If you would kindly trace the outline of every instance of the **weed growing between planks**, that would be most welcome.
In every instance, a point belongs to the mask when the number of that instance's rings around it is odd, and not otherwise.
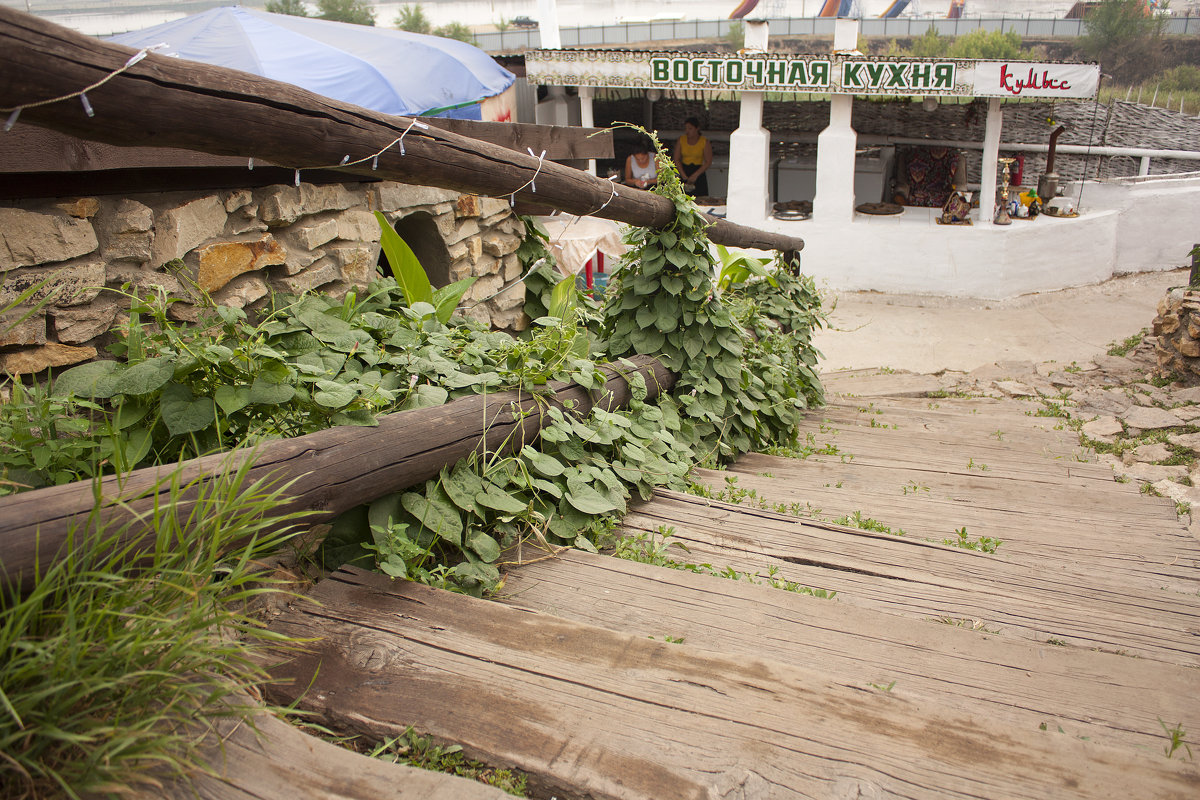
[[[809,595],[823,599],[834,599],[838,592],[806,586],[787,580],[778,574],[778,566],[769,565],[766,577],[736,570],[728,566],[719,569],[708,563],[696,563],[675,558],[672,553],[673,547],[685,554],[689,552],[686,544],[674,538],[674,528],[662,526],[653,534],[643,532],[631,537],[620,538],[615,542],[612,554],[615,557],[637,562],[751,583],[757,585],[765,585],[793,593]]]

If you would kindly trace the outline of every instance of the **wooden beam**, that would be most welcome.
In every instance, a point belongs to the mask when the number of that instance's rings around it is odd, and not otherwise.
[[[87,140],[51,129],[18,123],[13,129],[0,137],[0,173],[49,173],[151,168],[246,167],[245,159],[164,147],[121,147]],[[526,124],[514,124],[431,118],[424,121],[436,127],[524,153],[530,148],[537,154],[545,149],[547,159],[558,160],[614,157],[611,131],[593,128],[571,128]]]
[[[546,150],[546,158],[553,161],[614,158],[614,150],[611,130],[591,127],[569,127],[523,123],[491,122],[438,118],[424,118],[423,120],[442,130],[453,132],[470,138],[488,142],[517,152],[526,153],[530,148],[535,154]]]
[[[576,215],[594,215],[647,227],[664,227],[674,218],[673,202],[659,195],[622,186],[614,193],[612,184],[589,174],[434,127],[420,128],[405,118],[379,114],[247,73],[151,54],[87,94],[95,117],[88,116],[77,98],[23,109],[21,120],[88,139],[124,146],[166,146],[244,158],[253,157],[292,168],[337,167],[347,158],[359,163],[342,167],[345,172],[472,193],[536,201]],[[123,68],[135,50],[83,35],[28,14],[0,6],[0,108],[25,105],[78,92]],[[708,235],[714,242],[754,249],[793,251],[803,249],[803,240],[714,219]]]
[[[207,480],[247,458],[254,459],[248,480],[268,479],[289,485],[280,513],[297,512],[301,515],[289,524],[308,525],[324,523],[343,512],[388,493],[416,485],[483,447],[490,452],[510,453],[538,437],[542,415],[537,412],[548,404],[562,408],[566,400],[574,403],[573,413],[586,414],[594,407],[610,409],[628,404],[631,394],[625,376],[635,371],[644,377],[650,401],[673,387],[676,377],[652,357],[640,356],[630,359],[636,369],[605,367],[608,377],[605,387],[592,393],[575,384],[553,384],[553,395],[535,398],[526,393],[510,392],[462,397],[445,405],[395,413],[382,418],[378,427],[338,427],[291,439],[269,441],[253,451],[219,454],[191,460],[180,466],[151,467],[103,479],[98,486],[105,500],[99,516],[114,527],[134,521],[137,514],[163,504],[169,494],[171,475],[179,469],[179,483]],[[47,564],[60,554],[72,526],[95,525],[93,483],[79,482],[0,497],[0,582],[18,581],[28,589],[36,564]],[[143,530],[134,528],[127,536],[135,539]]]

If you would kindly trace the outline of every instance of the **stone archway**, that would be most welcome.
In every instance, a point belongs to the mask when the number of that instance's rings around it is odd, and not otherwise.
[[[396,231],[412,250],[424,268],[432,285],[436,288],[444,287],[450,283],[451,258],[444,240],[432,215],[424,211],[417,211],[396,220],[394,227]],[[380,271],[386,275],[391,275],[385,254],[381,250],[379,258]]]

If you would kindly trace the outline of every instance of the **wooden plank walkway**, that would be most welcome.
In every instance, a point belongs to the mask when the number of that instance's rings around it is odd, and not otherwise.
[[[899,397],[886,397],[886,373],[850,376],[874,397],[838,397],[804,422],[805,460],[749,455],[723,471],[696,471],[715,494],[728,489],[740,505],[666,490],[631,510],[617,532],[650,539],[667,532],[689,550],[670,548],[671,558],[746,577],[739,580],[573,551],[510,569],[502,594],[490,601],[471,599],[343,567],[272,624],[280,632],[317,639],[309,652],[275,670],[277,702],[297,702],[333,727],[381,738],[410,726],[463,746],[468,756],[529,772],[533,796],[620,798],[825,798],[1200,797],[1200,771],[1194,761],[1164,758],[1168,727],[1200,732],[1200,548],[1168,502],[1114,481],[1110,469],[1084,462],[1075,435],[1019,400],[920,398],[930,376],[900,376]],[[969,536],[1003,539],[995,555],[942,544],[965,525]],[[765,585],[770,575],[838,593],[832,601]],[[903,536],[831,523],[856,514],[905,531]]]
[[[275,688],[282,696],[357,731],[389,736],[408,724],[461,743],[468,754],[528,771],[539,789],[600,798],[772,798],[853,797],[956,798],[1001,797],[1194,797],[1200,777],[1196,766],[966,714],[861,686],[848,686],[803,667],[743,654],[727,655],[444,592],[352,569],[341,569],[318,586],[311,603],[300,604],[277,620],[274,629],[319,639],[308,652],[275,672],[293,683]]]
[[[1194,669],[1159,662],[1001,637],[966,620],[966,628],[932,619],[916,620],[880,614],[873,610],[746,582],[578,552],[568,552],[556,559],[534,563],[509,572],[501,603],[663,640],[665,636],[680,638],[689,646],[780,661],[820,672],[842,685],[861,688],[894,684],[891,694],[993,718],[1006,719],[1030,732],[1046,723],[1048,729],[1099,742],[1159,751],[1164,736],[1158,718],[1200,731],[1200,700],[1195,691],[1199,677]]]

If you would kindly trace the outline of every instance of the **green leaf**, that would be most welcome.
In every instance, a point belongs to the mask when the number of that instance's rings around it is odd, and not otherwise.
[[[381,246],[397,283],[400,287],[410,308],[421,302],[433,304],[434,300],[432,286],[425,271],[414,252],[387,221],[386,217],[379,211],[374,212],[381,231]]]
[[[447,286],[436,289],[433,293],[433,304],[436,309],[436,315],[439,321],[445,324],[449,322],[462,297],[471,286],[477,281],[478,277],[468,277],[455,282]]]
[[[330,419],[331,424],[336,426],[378,427],[379,421],[371,411],[365,408],[359,408],[335,412]]]
[[[552,291],[548,315],[562,320],[565,325],[573,325],[575,320],[575,314],[578,298],[575,286],[576,278],[573,274],[558,282]]]
[[[550,455],[542,453],[527,445],[522,448],[521,453],[536,471],[547,477],[556,477],[563,474],[565,467],[559,460]]]
[[[67,370],[59,375],[54,382],[54,395],[59,396],[73,395],[80,397],[105,399],[116,393],[111,388],[113,375],[122,365],[115,361],[93,361]]]
[[[171,436],[179,436],[201,430],[216,424],[216,407],[212,397],[194,397],[191,389],[178,383],[170,382],[164,387],[159,400],[161,417]]]
[[[475,499],[478,504],[506,514],[515,514],[523,512],[527,509],[526,503],[519,501],[511,495],[504,493],[496,487],[489,485],[483,491],[476,494]]]
[[[458,462],[450,472],[443,468],[441,475],[441,486],[451,501],[459,508],[470,513],[475,513],[477,509],[475,498],[476,494],[482,492],[484,487],[482,479],[464,462]]]
[[[436,406],[444,404],[448,397],[448,392],[444,387],[421,384],[417,386],[400,407],[400,410],[409,410],[417,408]]]
[[[292,386],[278,381],[264,375],[260,375],[254,379],[248,394],[249,402],[257,404],[274,405],[290,402],[293,398],[295,393]]]
[[[138,428],[131,431],[121,444],[123,451],[124,464],[131,468],[139,464],[149,452],[153,444],[153,438],[150,430],[145,428]]]
[[[405,492],[401,501],[404,508],[426,528],[458,547],[462,546],[463,525],[458,510],[435,496],[431,498],[412,492]],[[427,488],[427,492],[433,491]]]
[[[501,549],[497,541],[490,535],[482,531],[471,531],[466,538],[467,547],[475,553],[483,562],[492,563],[500,556]]]
[[[368,520],[371,528],[389,529],[391,525],[401,520],[402,498],[402,492],[393,492],[376,499],[369,504],[368,513]]]
[[[113,394],[142,395],[149,394],[157,390],[173,378],[175,369],[174,359],[161,357],[149,359],[135,364],[115,374],[111,386]]]
[[[214,392],[214,399],[217,404],[226,415],[232,414],[242,409],[251,402],[251,388],[244,385],[235,386],[227,385],[221,385]]]
[[[316,385],[317,390],[313,396],[313,401],[322,406],[330,408],[341,408],[350,403],[357,397],[357,391],[352,386],[328,380],[317,380]]]
[[[499,573],[496,567],[490,564],[474,562],[462,562],[456,566],[454,572],[461,577],[474,580],[486,585],[494,585],[499,579]]]
[[[577,479],[570,479],[567,484],[567,492],[565,496],[568,503],[576,509],[586,514],[597,515],[612,511],[618,510],[620,507],[587,484]]]

